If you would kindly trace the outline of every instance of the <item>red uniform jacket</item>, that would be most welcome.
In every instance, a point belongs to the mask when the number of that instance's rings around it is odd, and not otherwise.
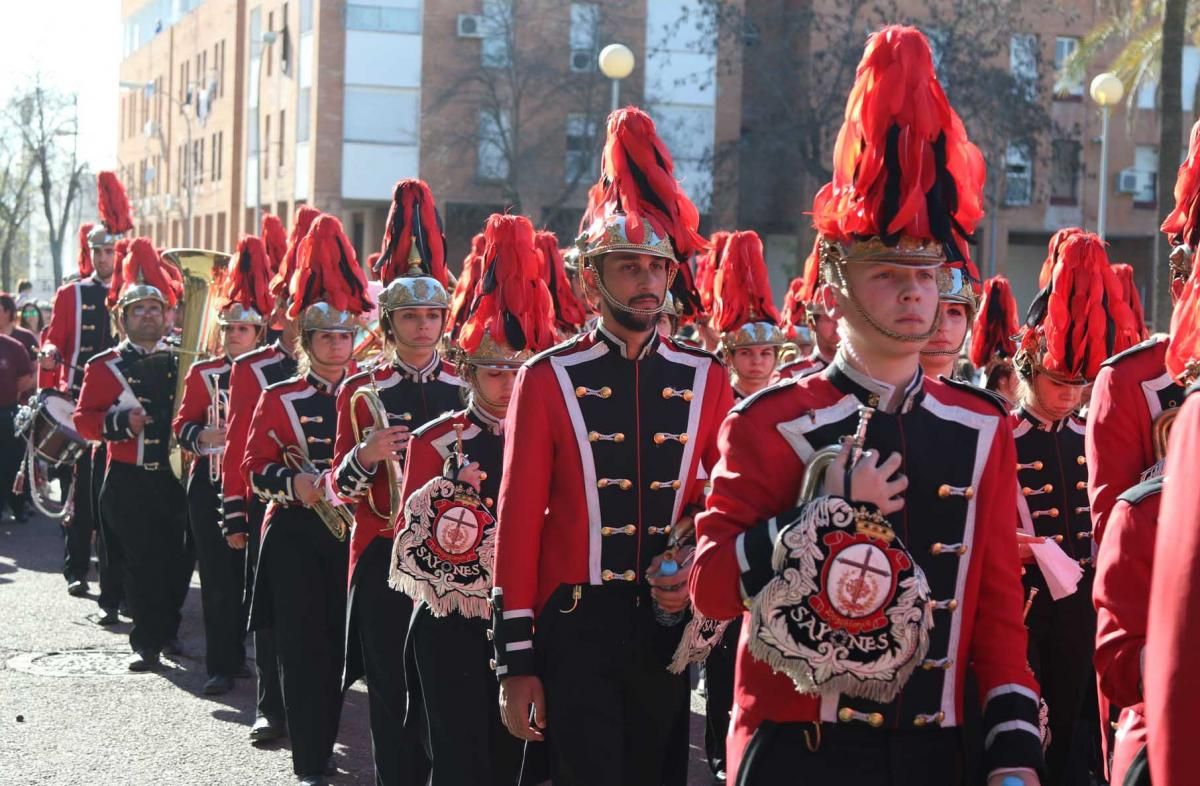
[[[1195,481],[1195,462],[1200,453],[1200,396],[1193,385],[1172,428],[1165,483],[1155,544],[1144,674],[1146,720],[1149,731],[1149,760],[1155,786],[1179,786],[1198,782],[1195,749],[1196,710],[1200,703],[1200,679],[1196,678],[1195,662],[1200,648],[1200,484]]]
[[[220,356],[193,363],[187,373],[181,403],[172,425],[177,440],[182,449],[197,455],[191,466],[191,473],[194,478],[199,471],[204,482],[208,482],[208,463],[212,457],[200,453],[199,438],[202,431],[209,427],[211,397],[210,388],[215,385],[228,394],[232,362],[227,356]],[[228,412],[222,410],[222,417],[228,419]]]
[[[1037,685],[1027,665],[1014,505],[1014,444],[1004,408],[988,394],[965,384],[927,380],[919,370],[903,391],[876,381],[847,366],[840,354],[825,372],[779,383],[738,405],[722,425],[719,444],[722,457],[713,474],[706,510],[697,518],[698,556],[689,580],[693,601],[700,613],[715,619],[738,618],[751,598],[772,578],[775,518],[795,509],[807,459],[817,450],[855,431],[860,404],[878,408],[882,399],[891,398],[890,411],[877,410],[866,433],[866,446],[885,457],[896,451],[905,457],[900,471],[910,479],[903,509],[888,518],[927,578],[936,607],[925,668],[916,669],[895,701],[885,704],[837,695],[801,695],[790,679],[748,654],[749,625],[743,625],[737,660],[728,771],[734,777],[750,737],[763,721],[838,723],[841,708],[883,715],[885,728],[909,731],[961,724],[966,664],[972,664],[978,680],[983,713],[988,769],[1041,767]]]
[[[247,518],[247,488],[241,468],[245,457],[245,451],[253,414],[261,393],[266,387],[295,375],[296,360],[277,342],[240,356],[232,364],[229,387],[229,413],[226,436],[226,449],[222,458],[222,486],[223,530],[225,534],[249,532],[250,524]]]
[[[1109,721],[1108,704],[1122,709],[1112,759],[1110,783],[1121,784],[1129,765],[1146,740],[1142,685],[1149,596],[1154,560],[1154,547],[1163,481],[1161,476],[1136,486],[1119,497],[1109,518],[1105,542],[1098,552],[1093,598],[1097,613],[1097,636],[1094,660],[1103,701],[1100,718],[1102,730],[1107,730]]]
[[[496,622],[497,674],[533,674],[532,624],[551,592],[564,583],[600,585],[613,581],[641,582],[652,558],[666,549],[669,531],[688,505],[700,503],[705,488],[700,467],[711,468],[716,460],[716,432],[732,401],[726,369],[711,353],[654,335],[635,361],[624,358],[624,343],[601,326],[539,355],[521,369],[506,420],[504,475],[498,502],[498,535],[493,597],[503,614]]]
[[[53,346],[59,353],[63,362],[51,371],[39,370],[38,387],[60,389],[74,397],[78,397],[83,377],[83,366],[91,357],[115,344],[109,313],[105,302],[109,287],[93,275],[89,277],[65,284],[56,291],[52,314],[43,339],[43,351]]]
[[[818,373],[826,368],[830,364],[815,348],[810,355],[793,361],[783,366],[778,370],[777,375],[780,380],[802,377],[814,373]]]
[[[1155,463],[1151,429],[1152,422],[1162,411],[1180,406],[1183,391],[1165,370],[1165,359],[1168,337],[1157,335],[1111,358],[1105,362],[1093,386],[1087,419],[1086,452],[1089,471],[1089,494],[1094,538],[1097,544],[1101,542],[1108,516],[1118,495],[1139,482],[1141,474]]]
[[[168,351],[145,352],[126,340],[122,343],[93,357],[86,366],[82,385],[73,418],[76,430],[87,440],[108,442],[108,461],[136,465],[152,470],[166,468],[169,455],[172,413],[178,355]],[[129,427],[129,413],[140,406],[150,418],[141,433],[135,434]]]
[[[240,470],[244,484],[268,505],[263,527],[265,532],[277,505],[301,505],[294,492],[293,479],[301,472],[286,465],[282,446],[298,446],[318,471],[323,473],[331,470],[336,422],[336,393],[340,383],[332,384],[309,372],[306,376],[292,378],[270,386],[263,392],[253,413],[243,461]]]
[[[337,434],[334,459],[336,488],[342,497],[358,502],[350,549],[349,581],[353,585],[358,560],[371,541],[378,537],[393,538],[394,524],[377,515],[365,498],[367,494],[379,512],[387,514],[390,509],[390,495],[399,492],[388,489],[387,473],[376,468],[368,472],[357,459],[358,445],[351,422],[350,399],[356,390],[373,382],[388,415],[390,425],[405,425],[415,429],[444,414],[462,408],[461,381],[450,365],[435,355],[426,369],[416,369],[399,362],[380,367],[349,377],[339,393]],[[359,401],[357,411],[359,428],[372,429],[366,402]]]

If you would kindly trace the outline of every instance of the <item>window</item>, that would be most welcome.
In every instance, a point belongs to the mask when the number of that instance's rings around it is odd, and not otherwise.
[[[1010,206],[1024,206],[1032,203],[1032,158],[1029,145],[1024,143],[1017,143],[1008,145],[1006,153],[1005,180],[1005,195],[1004,204]]]
[[[491,181],[501,181],[507,178],[509,173],[509,162],[507,154],[506,138],[508,131],[508,117],[502,113],[498,115],[484,110],[479,117],[477,176],[480,180]]]
[[[277,155],[277,167],[281,170],[283,169],[285,153],[284,148],[286,121],[286,110],[281,110],[279,116],[278,132]]]
[[[1010,37],[1010,71],[1020,91],[1030,100],[1036,97],[1038,76],[1037,71],[1038,39],[1035,34],[1017,34]]]
[[[349,3],[346,7],[346,29],[382,32],[415,34],[421,32],[421,20],[419,0],[409,0],[398,7],[356,3]]]
[[[595,148],[597,124],[595,119],[583,114],[571,113],[566,117],[566,155],[564,171],[565,183],[588,183],[595,177],[595,169],[598,158]]]
[[[1056,205],[1078,205],[1078,196],[1079,175],[1081,170],[1080,158],[1082,145],[1076,140],[1059,139],[1052,142],[1052,153],[1050,183],[1050,203]]]
[[[1082,75],[1075,77],[1068,83],[1063,84],[1062,79],[1063,70],[1066,62],[1077,50],[1079,45],[1079,38],[1067,36],[1056,36],[1056,43],[1054,67],[1061,88],[1058,93],[1059,96],[1082,97],[1084,89],[1083,79]]]
[[[416,145],[418,133],[419,95],[416,90],[379,89],[362,87],[347,87],[344,94],[343,136],[346,141]]]
[[[265,55],[266,70],[266,74],[269,78],[272,74],[272,60],[271,53],[269,50]],[[274,32],[274,11],[268,13],[267,32]]]
[[[1138,191],[1133,194],[1134,205],[1151,206],[1156,204],[1156,197],[1158,161],[1158,152],[1156,146],[1136,146],[1134,153],[1134,168],[1138,175]]]
[[[213,57],[217,67],[218,97],[223,97],[224,93],[224,65],[225,43],[223,39],[217,46],[217,54]]]
[[[217,133],[217,152],[215,160],[215,170],[214,179],[221,180],[223,176],[223,130]]]
[[[261,163],[264,178],[269,178],[270,174],[270,164],[271,124],[271,114],[266,114],[262,143],[260,150],[261,158]]]
[[[210,171],[211,177],[214,182],[220,180],[219,169],[219,159],[218,134],[214,133],[211,137],[210,152]]]
[[[298,92],[297,102],[296,133],[295,138],[297,143],[303,143],[308,141],[310,137],[310,121],[311,87],[303,87]]]
[[[193,143],[195,174],[194,182],[198,184],[204,182],[204,140],[200,139]]]
[[[512,17],[510,0],[484,0],[481,27],[484,34],[481,45],[482,66],[489,68],[503,68],[511,65],[510,46],[510,37]]]
[[[599,22],[599,9],[595,3],[572,3],[570,7],[570,20],[569,43],[571,52],[570,57],[570,70],[577,72],[590,72],[597,68],[597,30]]]
[[[300,0],[300,24],[299,31],[301,35],[312,32],[313,28],[313,0]]]

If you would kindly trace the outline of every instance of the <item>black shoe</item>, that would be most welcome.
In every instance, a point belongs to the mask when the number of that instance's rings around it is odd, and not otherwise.
[[[117,624],[120,622],[117,610],[113,609],[101,609],[101,613],[96,621],[98,625],[105,626],[109,626]]]
[[[256,719],[249,733],[252,743],[263,743],[281,739],[285,734],[282,724],[271,719],[269,717],[260,715]]]
[[[203,689],[203,695],[222,695],[232,690],[234,686],[233,679],[227,676],[221,675],[214,675],[208,679]]]
[[[158,653],[150,651],[135,652],[135,654],[128,662],[128,670],[132,672],[142,672],[157,671],[161,669],[162,665]]]
[[[69,595],[73,597],[86,597],[90,588],[86,581],[78,579],[75,579],[68,582],[67,590]]]
[[[298,777],[298,783],[301,786],[324,786],[326,782],[324,775],[303,775]]]
[[[132,616],[128,606],[123,600],[119,605],[118,610],[119,614],[124,617],[128,619],[132,619]]]
[[[184,649],[182,643],[177,637],[174,637],[164,644],[162,648],[162,653],[171,656],[180,656],[184,654]]]

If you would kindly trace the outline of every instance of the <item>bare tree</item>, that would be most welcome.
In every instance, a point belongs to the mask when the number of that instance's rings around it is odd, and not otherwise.
[[[499,202],[516,212],[525,212],[543,225],[563,228],[569,220],[577,220],[578,207],[569,207],[594,180],[608,102],[608,82],[597,72],[596,57],[625,3],[573,4],[564,0],[522,0],[518,2],[485,2],[480,20],[481,50],[479,61],[467,64],[434,99],[427,116],[452,105],[476,110],[437,137],[444,150],[461,157],[463,150],[478,151],[475,181],[493,189]],[[560,146],[565,135],[568,142],[566,171],[547,150]],[[572,14],[584,14],[572,23]]]
[[[42,210],[46,221],[55,282],[62,279],[62,254],[73,205],[80,193],[87,169],[86,164],[80,161],[77,150],[78,124],[77,97],[43,87],[39,79],[35,78],[34,84],[11,100],[8,114],[10,122],[14,122],[33,167]]]
[[[33,208],[31,183],[33,179],[34,163],[18,134],[11,128],[0,128],[0,285],[6,291],[12,291],[14,279],[12,263],[14,252],[21,247],[20,238]]]

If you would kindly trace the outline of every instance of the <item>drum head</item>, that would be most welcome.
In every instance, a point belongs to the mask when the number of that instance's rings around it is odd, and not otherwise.
[[[74,402],[64,396],[46,396],[41,404],[46,416],[68,430],[74,432],[73,422]]]

